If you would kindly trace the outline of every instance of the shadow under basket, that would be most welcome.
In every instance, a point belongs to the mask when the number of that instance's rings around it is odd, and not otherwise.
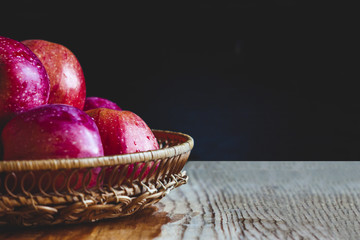
[[[173,189],[187,183],[188,179],[186,172],[182,170],[187,161],[194,144],[193,139],[188,135],[169,131],[153,130],[160,146],[159,150],[120,155],[90,158],[66,159],[33,160],[25,161],[0,161],[0,225],[17,225],[26,226],[66,224],[97,221],[103,219],[115,218],[130,215],[142,209],[159,201]]]

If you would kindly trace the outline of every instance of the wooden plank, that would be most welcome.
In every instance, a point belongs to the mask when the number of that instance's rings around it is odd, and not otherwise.
[[[191,162],[186,166],[190,180],[188,184],[178,189],[164,199],[161,204],[164,204],[164,210],[171,219],[179,219],[178,221],[164,225],[159,239],[304,239],[360,239],[360,163],[356,162]]]
[[[187,184],[176,189],[154,206],[129,217],[93,223],[77,225],[45,227],[28,229],[10,228],[0,228],[0,239],[52,239],[56,240],[93,239],[185,239],[360,239],[360,162],[221,162],[189,162],[185,167],[190,178]]]

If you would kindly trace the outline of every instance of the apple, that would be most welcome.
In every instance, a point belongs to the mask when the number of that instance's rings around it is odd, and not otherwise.
[[[66,47],[60,44],[38,39],[24,40],[21,42],[31,49],[40,60],[44,66],[49,76],[50,82],[50,89],[49,104],[67,104],[73,106],[82,110],[84,106],[86,95],[86,91],[85,80],[82,68],[76,56]]]
[[[108,156],[111,155],[123,154],[160,149],[156,138],[151,130],[145,122],[136,114],[130,111],[121,111],[104,108],[96,108],[85,112],[91,117],[92,117],[98,127],[104,148],[104,155]],[[138,168],[138,169],[134,176],[134,179],[138,177],[144,164]],[[128,175],[129,176],[134,168],[133,164],[129,166]],[[147,175],[151,167],[150,165],[142,177],[143,178]]]
[[[23,44],[15,40],[0,36],[0,130],[5,125],[7,121],[16,114],[47,103],[49,98],[50,88],[49,79],[46,70],[41,62],[31,50]]]
[[[154,135],[151,130],[143,120],[139,116],[132,112],[128,111],[121,111],[104,108],[97,108],[85,112],[91,117],[92,117],[98,127],[104,148],[104,155],[113,155],[131,153],[159,149],[158,143]]]
[[[19,114],[9,121],[4,128],[1,137],[4,149],[4,161],[9,160],[33,160],[65,158],[75,158],[96,157],[103,156],[104,152],[98,128],[93,120],[83,111],[71,106],[63,104],[49,104],[40,106]],[[95,185],[99,169],[94,169],[89,185],[91,187]],[[81,181],[85,170],[79,171],[79,179],[74,189],[81,187]],[[55,185],[63,186],[59,178]]]
[[[96,97],[87,97],[85,100],[84,111],[85,111],[97,108],[105,108],[117,110],[122,110],[116,103],[104,98]]]

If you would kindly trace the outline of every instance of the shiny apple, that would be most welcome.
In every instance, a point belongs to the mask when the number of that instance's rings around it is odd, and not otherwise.
[[[15,40],[0,36],[0,130],[8,120],[17,113],[22,112],[41,105],[48,103],[50,88],[49,79],[46,71],[43,65],[36,55],[27,47],[23,44]]]
[[[92,117],[99,129],[105,155],[112,155],[132,153],[160,149],[156,138],[151,130],[145,122],[136,114],[130,111],[121,111],[103,108],[99,108],[91,110],[85,112]],[[142,167],[141,165],[135,174],[135,179],[140,174]],[[129,165],[128,176],[129,176],[135,165]],[[151,166],[144,172],[143,178],[146,176]]]
[[[60,44],[38,39],[24,40],[21,42],[31,49],[40,60],[44,66],[49,76],[50,82],[50,88],[49,104],[67,104],[73,106],[82,110],[84,106],[86,95],[86,91],[85,80],[82,68],[76,56],[66,47]]]
[[[117,110],[122,110],[116,103],[104,98],[96,97],[87,97],[85,101],[84,109],[83,110],[85,111],[98,108],[105,108]]]
[[[159,147],[157,140],[149,127],[139,116],[132,112],[128,111],[121,111],[103,108],[98,108],[85,112],[91,117],[92,117],[98,127],[104,148],[104,155],[113,155],[131,153],[158,149]]]
[[[34,160],[67,158],[75,158],[96,157],[103,156],[104,153],[99,131],[94,121],[84,112],[72,106],[60,104],[48,104],[27,111],[19,114],[9,121],[5,126],[1,136],[4,148],[4,161],[9,160]],[[96,181],[97,174],[99,173],[98,169],[94,169],[89,186],[94,186]],[[86,171],[80,171],[80,177],[75,188],[79,188],[81,185],[82,174]],[[62,186],[61,181],[56,186]]]

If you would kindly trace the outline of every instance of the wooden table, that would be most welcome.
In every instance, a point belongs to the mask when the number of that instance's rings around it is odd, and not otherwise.
[[[185,167],[190,178],[188,183],[172,191],[156,205],[129,217],[86,224],[66,226],[45,227],[28,229],[10,228],[0,228],[0,239],[57,239],[61,240],[94,239],[209,239],[360,239],[360,162],[219,162],[190,162]]]

